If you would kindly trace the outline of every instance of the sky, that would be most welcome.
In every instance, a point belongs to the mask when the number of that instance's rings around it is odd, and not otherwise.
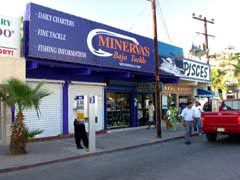
[[[157,12],[157,26],[158,40],[176,46],[183,48],[186,56],[193,43],[197,45],[202,44],[205,40],[203,35],[197,35],[196,32],[204,32],[204,25],[202,21],[199,21],[192,18],[192,12],[197,16],[201,15],[209,20],[214,19],[214,24],[207,24],[208,34],[215,35],[215,38],[209,37],[209,44],[210,54],[216,52],[220,52],[225,48],[229,46],[234,46],[235,48],[240,50],[240,42],[239,38],[240,26],[238,25],[240,0],[156,0]],[[48,7],[84,18],[98,22],[147,37],[153,38],[153,25],[151,3],[146,0],[7,0],[1,1],[0,14],[3,15],[13,17],[19,17],[24,15],[25,8],[27,3],[31,2]]]

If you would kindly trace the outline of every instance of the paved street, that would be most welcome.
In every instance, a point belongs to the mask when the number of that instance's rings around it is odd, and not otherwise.
[[[44,180],[48,179],[55,180],[74,180],[78,179],[93,180],[147,180],[151,179],[184,180],[190,180],[194,179],[199,180],[215,180],[235,180],[240,179],[239,163],[240,159],[239,153],[240,149],[240,140],[223,139],[213,144],[206,141],[205,136],[192,137],[192,145],[185,145],[182,139],[171,141],[129,150],[117,152],[96,156],[88,157],[81,159],[48,165],[20,171],[0,174],[0,180],[16,180],[20,179],[29,180]]]

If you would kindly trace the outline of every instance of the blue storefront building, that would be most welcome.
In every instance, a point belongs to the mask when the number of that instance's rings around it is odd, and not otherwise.
[[[40,107],[41,111],[41,115],[39,119],[34,111],[29,110],[24,113],[26,126],[32,129],[39,128],[45,131],[38,137],[46,137],[59,135],[73,133],[73,126],[74,114],[72,110],[75,96],[84,95],[97,95],[96,108],[97,113],[96,128],[98,131],[116,128],[133,127],[145,125],[146,121],[146,117],[145,106],[149,100],[155,100],[154,91],[155,70],[153,48],[153,40],[148,38],[92,21],[55,10],[35,4],[31,3],[27,5],[24,21],[24,54],[27,63],[26,70],[27,81],[30,85],[34,85],[41,80],[45,80],[44,88],[52,92],[52,94],[43,100]],[[164,43],[160,43],[160,57],[171,56],[175,58],[180,69],[183,65],[183,61],[179,60],[182,56],[182,49]],[[179,83],[179,75],[165,72],[161,70],[161,83]]]

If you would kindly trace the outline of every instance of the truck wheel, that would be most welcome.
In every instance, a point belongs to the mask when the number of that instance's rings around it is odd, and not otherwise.
[[[217,138],[217,134],[215,133],[206,133],[206,137],[209,142],[215,142]]]

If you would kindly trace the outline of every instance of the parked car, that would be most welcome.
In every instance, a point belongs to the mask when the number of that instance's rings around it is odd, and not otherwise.
[[[206,137],[208,141],[216,141],[218,134],[226,134],[230,135],[235,134],[240,134],[240,99],[226,99],[228,100],[223,100],[220,107],[218,112],[203,112],[202,115],[202,125],[203,123],[202,129],[205,134],[206,132]]]

